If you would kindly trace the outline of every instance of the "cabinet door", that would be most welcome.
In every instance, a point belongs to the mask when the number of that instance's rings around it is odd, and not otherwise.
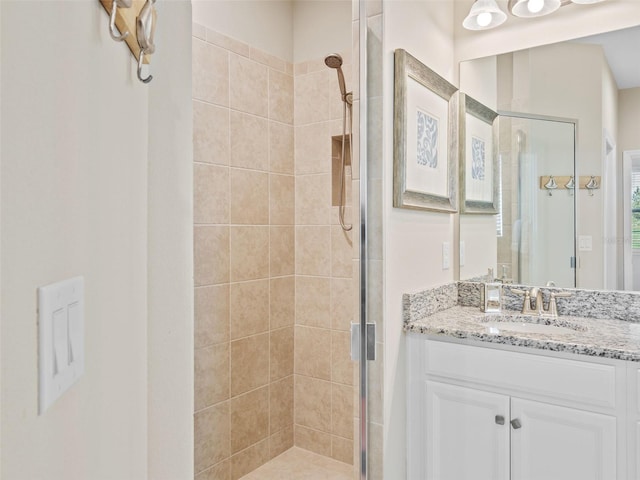
[[[509,397],[435,382],[426,382],[427,394],[427,444],[427,480],[509,480]],[[502,417],[504,422],[500,424]]]
[[[616,421],[615,417],[541,403],[512,398],[511,407],[512,420],[517,421],[516,428],[512,425],[512,480],[616,480]]]

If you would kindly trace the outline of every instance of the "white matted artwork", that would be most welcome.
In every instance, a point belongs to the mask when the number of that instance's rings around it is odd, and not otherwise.
[[[466,200],[486,202],[491,202],[493,198],[493,131],[492,126],[477,118],[467,113],[466,116],[466,141],[465,184]]]
[[[498,114],[467,95],[460,93],[460,123],[459,128],[460,164],[460,194],[461,212],[468,213],[493,214],[497,213],[497,190],[498,180],[497,157],[494,146],[497,142],[497,126],[495,125]]]
[[[457,90],[453,85],[403,50],[399,49],[395,53],[394,116],[394,207],[451,212],[457,212],[457,194],[458,138],[457,129],[458,99]]]
[[[407,153],[406,176],[406,188],[411,191],[445,197],[448,193],[447,173],[448,133],[447,119],[448,115],[448,102],[409,77],[407,87]]]

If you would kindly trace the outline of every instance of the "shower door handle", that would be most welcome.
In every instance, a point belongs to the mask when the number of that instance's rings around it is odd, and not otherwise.
[[[361,323],[351,323],[351,359],[354,361],[360,361],[361,332]],[[367,360],[371,361],[375,360],[376,327],[376,323],[366,323],[366,338]]]

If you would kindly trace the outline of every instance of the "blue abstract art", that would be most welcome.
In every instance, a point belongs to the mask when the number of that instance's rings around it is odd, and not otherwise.
[[[485,141],[475,137],[472,137],[472,161],[471,170],[472,178],[476,180],[485,180]]]
[[[438,120],[423,111],[417,110],[417,161],[418,165],[425,166],[432,168],[436,168],[438,164]]]

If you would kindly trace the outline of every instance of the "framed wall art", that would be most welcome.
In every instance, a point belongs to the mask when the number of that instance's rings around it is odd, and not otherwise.
[[[457,213],[458,148],[457,117],[459,113],[457,89],[449,82],[402,49],[397,49],[395,53],[394,111],[394,207]]]
[[[498,214],[498,199],[499,175],[497,147],[498,143],[497,139],[498,131],[497,122],[498,114],[466,94],[459,92],[459,104],[460,108],[458,129],[460,152],[460,213]]]

